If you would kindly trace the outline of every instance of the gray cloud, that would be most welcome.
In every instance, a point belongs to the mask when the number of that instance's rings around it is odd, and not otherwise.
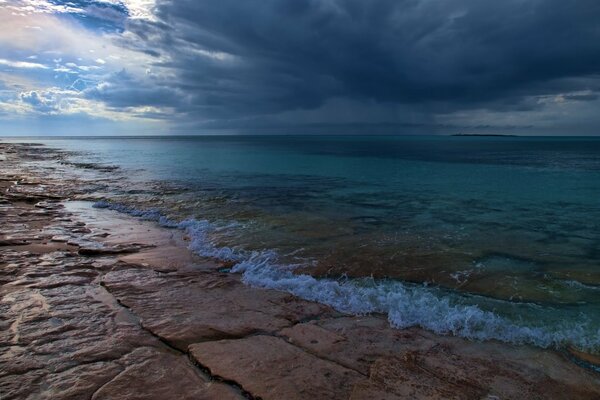
[[[150,106],[159,107],[182,106],[183,101],[176,87],[158,84],[158,82],[154,82],[137,78],[123,70],[104,78],[102,82],[89,88],[83,89],[83,95],[87,98],[102,101],[107,104],[116,109],[127,107]]]
[[[513,130],[548,129],[551,120],[562,127],[597,126],[598,119],[591,114],[600,92],[600,3],[596,0],[509,0],[493,2],[477,0],[218,0],[157,0],[153,19],[128,19],[121,8],[96,5],[87,8],[94,18],[114,23],[116,31],[111,40],[119,46],[151,56],[145,77],[127,70],[102,77],[97,84],[82,91],[82,96],[105,103],[111,110],[150,106],[156,118],[168,118],[156,110],[169,109],[175,127],[191,130],[195,127],[242,130],[280,129],[326,131],[334,126],[341,131],[432,132],[465,128],[476,130]],[[558,112],[569,103],[588,104],[565,113]]]
[[[599,96],[595,93],[585,93],[581,94],[570,94],[564,95],[564,98],[568,100],[584,101],[588,101],[597,100]]]
[[[476,0],[425,1],[421,0],[222,0],[218,2],[205,0],[183,1],[160,1],[155,11],[159,22],[137,21],[127,27],[155,54],[169,58],[160,65],[172,69],[178,78],[168,84],[158,81],[154,89],[159,98],[170,101],[180,111],[205,119],[230,120],[302,109],[319,109],[330,99],[340,98],[360,102],[418,105],[419,112],[435,114],[475,108],[489,108],[502,112],[531,110],[543,106],[531,97],[598,89],[600,69],[600,3],[595,0],[509,0],[501,2],[484,2]],[[596,94],[563,96],[567,100],[592,99]],[[120,106],[127,102],[126,95],[106,100]],[[130,100],[135,104],[140,94],[135,89]],[[186,102],[181,101],[181,92],[186,94]],[[179,95],[166,94],[178,90]]]
[[[39,112],[45,113],[50,112],[57,110],[58,106],[57,100],[46,93],[39,93],[36,91],[32,91],[28,92],[24,92],[20,93],[19,97],[22,102],[31,106],[35,110]]]

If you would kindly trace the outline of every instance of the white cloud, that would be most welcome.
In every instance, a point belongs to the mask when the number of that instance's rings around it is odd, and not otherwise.
[[[43,89],[29,90],[21,92],[14,99],[2,102],[0,100],[0,110],[5,111],[10,111],[22,116],[43,116],[41,115],[50,116],[87,115],[93,118],[100,118],[108,120],[121,121],[128,121],[140,119],[148,119],[145,114],[160,114],[166,110],[155,107],[133,107],[121,110],[112,109],[106,106],[103,102],[92,99],[86,98],[84,93],[80,91],[72,89],[64,89],[56,87],[51,87]],[[150,119],[156,117],[150,116]]]
[[[137,19],[142,19],[155,20],[153,13],[153,9],[156,4],[156,0],[123,0],[122,3],[127,7],[132,18]]]
[[[5,88],[0,99],[0,113],[4,119],[78,115],[90,118],[116,121],[155,120],[166,111],[156,106],[123,107],[119,108],[107,104],[105,99],[91,98],[85,90],[100,84],[121,71],[126,71],[130,76],[151,79],[145,72],[151,65],[161,60],[138,50],[127,48],[120,40],[123,34],[89,30],[73,20],[62,18],[51,14],[65,10],[51,6],[47,2],[21,1],[9,3],[14,8],[0,7],[0,53],[0,84],[4,83]],[[14,4],[22,6],[20,12],[15,14]],[[153,70],[160,74],[161,66],[154,65]],[[29,13],[22,7],[32,7]],[[44,70],[50,70],[54,74],[47,74]]]
[[[73,69],[68,68],[64,66],[61,66],[54,69],[55,72],[64,73],[76,74],[78,72],[71,70]]]
[[[35,69],[47,69],[49,68],[45,65],[38,63],[27,62],[21,61],[13,61],[4,59],[0,59],[0,65],[3,65],[14,68]]]
[[[68,2],[65,4],[59,4],[46,0],[12,0],[10,5],[5,7],[20,15],[26,15],[34,13],[85,13],[85,8],[78,6],[74,3]],[[97,3],[102,3],[114,5],[124,5],[128,10],[129,16],[134,19],[140,19],[155,20],[153,10],[156,4],[156,0],[97,0]],[[6,0],[0,0],[0,3],[6,3]]]
[[[157,61],[156,58],[142,52],[125,48],[115,42],[122,37],[118,34],[111,34],[90,31],[73,21],[67,21],[54,15],[43,13],[33,13],[26,15],[12,15],[10,10],[0,7],[0,20],[2,24],[0,28],[0,50],[6,59],[8,54],[33,53],[37,55],[41,66],[42,57],[49,54],[58,63],[82,58],[78,65],[85,65],[102,64],[97,60],[116,59],[110,56],[117,56],[120,62],[113,66],[118,70],[124,68],[135,73],[143,74],[147,64]],[[40,30],[34,30],[27,28],[29,26],[38,26]],[[49,58],[46,63],[53,62]]]
[[[27,15],[35,13],[73,13],[82,12],[82,9],[71,4],[57,4],[44,0],[13,0],[9,6],[3,6],[10,10],[17,15]]]

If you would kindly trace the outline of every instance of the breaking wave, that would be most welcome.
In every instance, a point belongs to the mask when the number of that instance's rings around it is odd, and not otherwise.
[[[293,272],[298,265],[281,264],[279,255],[274,250],[253,251],[217,245],[211,238],[214,234],[226,229],[236,229],[237,223],[218,224],[205,220],[190,219],[176,222],[164,217],[159,210],[140,210],[124,205],[102,201],[94,204],[95,208],[106,208],[141,218],[158,222],[161,226],[180,229],[186,232],[190,238],[189,249],[199,255],[234,262],[231,272],[242,274],[243,282],[251,286],[285,291],[305,299],[319,302],[330,306],[341,312],[358,315],[377,313],[385,314],[393,327],[400,328],[418,326],[439,334],[449,334],[476,340],[496,340],[516,344],[530,344],[545,348],[571,345],[581,350],[596,353],[600,348],[600,330],[590,329],[584,317],[575,323],[560,321],[549,322],[540,317],[538,326],[529,325],[524,322],[507,318],[474,304],[481,296],[461,294],[430,286],[406,283],[395,280],[377,280],[372,278],[336,279],[316,278],[307,274],[298,274]],[[509,305],[527,308],[532,314],[542,316],[541,306],[527,303],[516,304],[500,300],[486,299],[503,306]]]

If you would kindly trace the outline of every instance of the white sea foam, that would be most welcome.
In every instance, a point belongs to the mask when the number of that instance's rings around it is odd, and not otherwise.
[[[241,273],[243,282],[251,286],[285,291],[306,299],[329,305],[342,312],[360,315],[375,313],[385,314],[392,326],[399,328],[418,326],[440,334],[450,334],[476,340],[488,340],[493,339],[518,344],[531,344],[542,347],[573,345],[583,350],[599,351],[600,345],[600,329],[593,333],[587,328],[585,321],[572,325],[532,326],[505,318],[493,312],[484,310],[476,305],[462,300],[461,296],[430,287],[389,280],[375,280],[371,278],[353,279],[323,279],[304,274],[293,274],[293,266],[281,264],[277,253],[271,250],[254,251],[218,246],[211,239],[211,235],[219,230],[236,228],[237,224],[215,224],[205,220],[192,219],[176,222],[167,219],[157,210],[138,210],[127,206],[106,202],[97,202],[94,207],[107,208],[149,220],[153,220],[164,226],[183,229],[191,238],[189,248],[198,255],[234,261],[233,273]],[[523,304],[524,307],[538,307],[532,304]]]
[[[159,210],[155,209],[140,210],[123,204],[108,202],[103,200],[94,203],[91,207],[103,209],[108,209],[124,213],[146,220],[154,221],[158,222],[161,226],[175,228],[179,225],[177,223],[172,221],[163,215]]]
[[[565,280],[562,282],[566,285],[576,289],[591,290],[600,290],[600,286],[594,285],[590,285],[574,280]]]
[[[279,268],[267,259],[258,259],[243,261],[233,268],[232,272],[243,272],[243,281],[249,285],[286,291],[303,298],[327,304],[340,311],[355,314],[381,313],[386,314],[391,325],[398,328],[419,326],[439,334],[451,334],[471,339],[484,340],[494,339],[517,344],[529,343],[542,347],[557,346],[568,343],[586,349],[599,347],[598,335],[594,338],[587,337],[583,326],[563,327],[552,330],[542,327],[533,327],[520,325],[489,311],[485,311],[475,305],[452,303],[451,295],[443,295],[439,289],[407,284],[397,281],[378,281],[371,279],[347,279],[343,280],[317,279],[309,275],[297,275],[287,270]]]

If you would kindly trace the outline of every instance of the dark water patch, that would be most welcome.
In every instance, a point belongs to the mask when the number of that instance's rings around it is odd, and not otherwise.
[[[532,271],[541,268],[539,261],[509,254],[497,253],[489,253],[480,258],[474,260],[476,268],[480,268],[489,271],[509,272],[512,271]]]
[[[63,161],[61,161],[61,164],[66,165],[73,166],[77,168],[94,170],[102,172],[111,172],[115,171],[119,169],[119,167],[114,165],[103,165],[95,163],[85,162]]]

